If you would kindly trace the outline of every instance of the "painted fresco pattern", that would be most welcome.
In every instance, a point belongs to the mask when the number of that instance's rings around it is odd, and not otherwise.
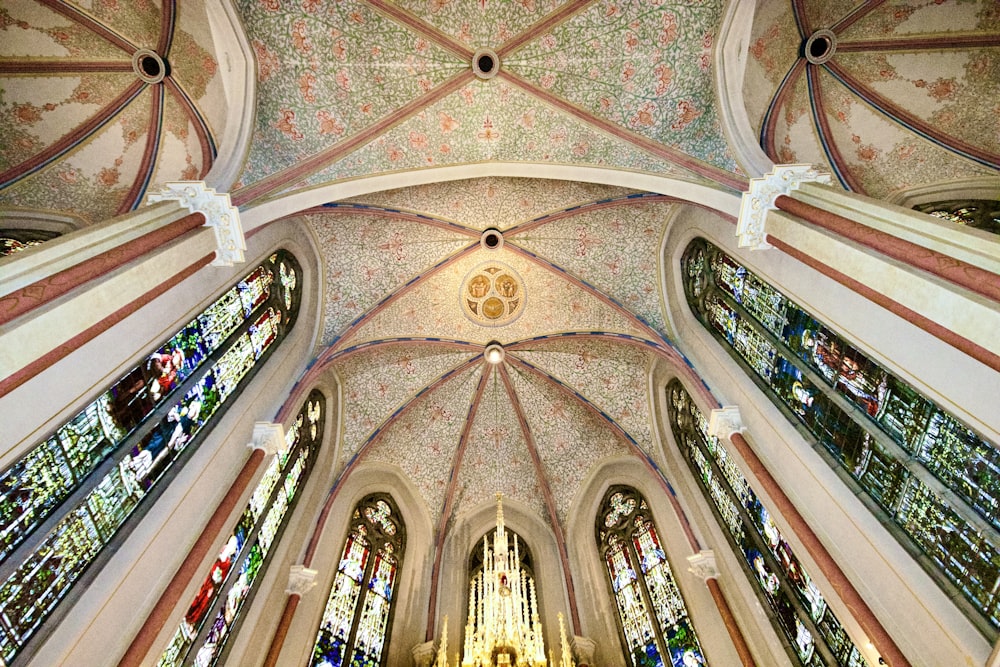
[[[465,361],[475,354],[476,350],[458,351],[414,344],[402,346],[385,346],[351,356],[338,365],[338,375],[344,386],[345,404],[342,431],[342,441],[345,445],[344,456],[350,456],[384,420],[411,397],[449,370]]]
[[[481,370],[477,367],[456,378],[449,379],[447,383],[417,401],[406,414],[388,428],[383,440],[375,443],[370,454],[372,460],[398,465],[418,487],[426,501],[433,517],[440,515],[452,462],[452,455],[459,439]],[[398,442],[405,442],[409,446],[399,447]]]
[[[585,292],[565,278],[524,259],[505,249],[494,254],[478,249],[445,269],[424,279],[365,323],[354,337],[349,339],[351,343],[408,335],[431,336],[447,331],[455,338],[484,344],[498,336],[502,342],[514,341],[548,331],[588,331],[592,330],[642,334],[622,313]],[[480,326],[466,319],[459,311],[459,285],[468,272],[483,262],[495,258],[512,267],[525,281],[527,297],[524,313],[514,322],[499,329]]]
[[[780,86],[795,64],[805,64],[799,53],[803,39],[797,29],[792,3],[783,0],[762,5],[755,18],[743,91],[749,118],[758,132],[762,147],[776,163],[806,162],[816,164],[836,174],[843,186],[876,197],[931,183],[995,175],[1000,159],[1000,105],[988,101],[1000,99],[1000,49],[995,46],[953,48],[949,36],[996,35],[1000,30],[1000,7],[989,0],[952,0],[885,3],[862,8],[856,21],[841,29],[836,24],[855,9],[854,2],[802,2],[809,29],[835,27],[838,43],[844,45],[826,65],[802,67],[782,94]],[[872,40],[922,39],[905,50],[883,48]],[[819,70],[813,86],[807,83],[807,69]],[[963,142],[975,147],[979,154],[971,154],[962,147]],[[766,126],[769,112],[775,127],[771,134]]]
[[[723,169],[738,171],[716,117],[713,98],[712,49],[723,3],[623,3],[607,0],[597,3],[509,57],[503,66],[554,94],[639,134],[677,148]]]
[[[370,194],[344,202],[362,202],[379,206],[415,211],[460,223],[478,230],[489,228],[506,229],[520,223],[573,206],[609,198],[625,196],[636,191],[623,188],[586,183],[522,178],[482,178],[411,187]]]
[[[548,517],[536,471],[514,408],[498,374],[494,373],[487,380],[487,385],[473,424],[461,469],[455,503],[458,507],[473,508],[486,504],[495,504],[495,492],[503,492],[505,504],[511,497],[544,519]]]
[[[472,48],[487,47],[495,48],[529,28],[563,3],[559,0],[531,0],[466,2],[462,0],[396,0],[396,4],[422,19],[448,35]]]
[[[564,383],[581,391],[590,402],[603,411],[632,436],[643,450],[652,453],[651,417],[649,407],[648,373],[652,358],[646,350],[616,343],[590,340],[585,342],[563,342],[557,341],[538,343],[530,350],[517,350],[515,354],[557,378]]]
[[[0,171],[11,171],[5,183],[0,183],[0,207],[22,207],[65,213],[90,223],[111,217],[166,181],[201,178],[214,158],[209,139],[202,149],[202,126],[194,127],[192,112],[168,93],[164,96],[163,123],[156,122],[151,113],[152,96],[160,94],[163,84],[145,86],[120,109],[111,104],[139,80],[132,71],[60,71],[60,67],[97,61],[130,67],[131,54],[99,36],[89,28],[36,2],[17,0],[0,7],[0,56],[13,73],[0,78]],[[208,32],[195,37],[179,27],[180,21],[197,25],[201,34],[205,11],[187,6],[174,29],[171,49],[168,55],[171,77],[195,103],[213,109],[212,116],[222,121],[226,107]],[[143,0],[127,4],[107,1],[75,4],[96,21],[135,46],[156,49],[160,36],[162,11],[158,2]],[[27,174],[26,162],[58,144],[66,144],[65,150],[46,159],[37,171]],[[150,171],[142,168],[149,132],[159,134]],[[41,73],[17,74],[20,62],[28,69],[41,62],[50,64]],[[86,133],[73,136],[75,130],[95,118],[107,119]],[[144,181],[152,173],[148,185],[125,201],[134,183]]]
[[[305,217],[317,236],[322,256],[327,257],[325,282],[328,288],[325,309],[324,342],[331,342],[352,321],[363,314],[379,300],[445,257],[478,240],[475,236],[463,236],[458,231],[441,230],[421,223],[359,214],[326,215],[317,213]]]
[[[553,492],[558,518],[564,525],[577,490],[592,466],[606,457],[628,454],[628,446],[597,417],[565,393],[525,372],[515,371],[510,375],[523,405],[542,461],[545,473]]]
[[[545,223],[522,234],[510,234],[509,241],[541,255],[609,295],[663,334],[667,331],[657,278],[660,244],[673,205],[662,203],[647,203],[585,211],[573,216]]]
[[[494,80],[486,83],[476,81],[415,115],[397,127],[386,132],[349,156],[308,178],[288,191],[307,185],[318,185],[362,173],[369,174],[495,160],[519,162],[621,166],[647,172],[674,176],[693,181],[703,180],[679,167],[615,139],[591,126],[545,104],[528,94],[501,81]]]
[[[362,2],[323,3],[307,2],[284,9],[280,3],[245,0],[238,2],[257,61],[258,69],[256,130],[240,184],[247,185],[295,163],[299,158],[320,152],[377,121],[400,106],[424,94],[465,67],[465,63],[381,15]]]

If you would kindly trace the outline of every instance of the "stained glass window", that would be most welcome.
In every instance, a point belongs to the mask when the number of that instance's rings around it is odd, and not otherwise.
[[[159,660],[158,667],[173,667],[188,661],[204,667],[216,664],[223,655],[227,639],[231,636],[246,600],[266,569],[271,547],[286,523],[293,503],[307,478],[320,445],[319,437],[322,432],[323,396],[313,391],[286,432],[284,446],[269,463],[240,518],[210,569],[167,648]]]
[[[993,628],[1000,628],[1000,596],[995,582],[1000,581],[1000,456],[996,446],[879,364],[854,345],[714,246],[698,238],[689,245],[682,260],[688,301],[697,317],[748,367],[750,374],[793,421],[800,423],[878,505],[880,518],[887,515],[898,528],[897,539],[915,546],[929,557],[919,561],[946,587],[958,588]]]
[[[608,579],[618,612],[618,619],[624,647],[633,667],[681,667],[707,664],[645,500],[632,488],[614,485],[607,492],[597,518],[596,535],[608,573]]]
[[[670,420],[674,436],[727,533],[731,546],[743,559],[742,565],[747,577],[753,582],[776,627],[785,638],[788,651],[794,660],[805,667],[836,665],[843,667],[867,667],[867,662],[828,606],[823,595],[781,534],[767,509],[760,501],[722,443],[708,432],[708,420],[676,379],[666,388]]]
[[[208,431],[227,400],[240,389],[292,324],[299,296],[296,292],[291,310],[285,309],[284,300],[270,289],[278,268],[270,258],[240,281],[84,409],[0,475],[0,560],[7,578],[0,583],[0,658],[8,662],[21,651],[45,620],[144,500],[160,494],[154,487],[174,464],[187,460],[189,447]],[[47,534],[28,539],[43,523],[50,526]],[[275,256],[292,266],[296,261],[283,250]],[[67,505],[70,495],[79,500]],[[63,517],[51,519],[59,511]]]
[[[386,663],[385,645],[392,619],[394,597],[401,559],[405,546],[405,531],[395,504],[387,494],[372,494],[361,500],[353,512],[351,525],[322,618],[310,665],[318,667],[377,667]]]
[[[1000,234],[1000,201],[992,200],[952,200],[917,205],[915,209],[933,216],[961,225],[981,229],[996,234]]]
[[[17,229],[0,229],[0,257],[14,254],[42,244],[46,241],[60,235],[56,232],[39,230]]]

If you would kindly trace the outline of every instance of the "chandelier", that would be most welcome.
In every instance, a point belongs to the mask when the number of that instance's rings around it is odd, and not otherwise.
[[[497,523],[491,546],[488,534],[483,540],[483,566],[470,583],[468,617],[465,629],[464,654],[460,667],[576,667],[568,645],[562,613],[558,615],[560,627],[561,655],[558,661],[552,653],[546,661],[542,625],[538,611],[534,579],[521,566],[518,539],[510,540],[505,528],[501,494],[497,493]],[[447,667],[447,617],[445,617],[435,667]]]

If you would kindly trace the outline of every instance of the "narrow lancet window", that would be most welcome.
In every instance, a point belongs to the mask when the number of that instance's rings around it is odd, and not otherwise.
[[[671,426],[676,440],[728,537],[731,546],[742,559],[743,571],[756,585],[757,590],[794,659],[805,667],[836,665],[843,667],[864,667],[868,664],[828,605],[824,596],[782,536],[768,510],[761,502],[721,441],[709,434],[708,421],[679,381],[674,380],[666,389]]]
[[[598,515],[596,537],[608,574],[608,579],[618,612],[619,627],[626,653],[633,667],[707,664],[646,502],[633,488],[613,485],[607,492]]]
[[[876,361],[721,250],[698,238],[687,247],[682,262],[687,299],[695,315],[710,332],[725,345],[776,405],[815,440],[878,506],[877,514],[896,523],[896,538],[927,555],[918,561],[947,588],[957,589],[982,616],[963,605],[963,609],[984,628],[1000,629],[1000,593],[1000,450]]]
[[[313,391],[285,433],[284,445],[268,464],[249,501],[188,608],[168,647],[158,662],[158,667],[172,667],[183,664],[193,664],[199,667],[210,667],[224,660],[226,645],[240,619],[243,608],[268,567],[272,549],[280,537],[291,511],[307,479],[322,441],[324,425],[324,397],[319,391]]]
[[[8,664],[26,645],[90,566],[101,560],[105,547],[121,538],[120,531],[139,506],[160,495],[170,471],[188,459],[193,450],[289,330],[295,319],[300,298],[297,261],[285,251],[278,251],[257,267],[71,419],[0,475],[0,655]],[[34,534],[44,524],[48,532]]]
[[[405,545],[405,530],[394,501],[387,494],[371,494],[360,501],[354,510],[350,527],[322,618],[310,665],[318,667],[335,667],[350,666],[377,667],[385,664],[387,654],[386,645],[391,625],[395,590]]]

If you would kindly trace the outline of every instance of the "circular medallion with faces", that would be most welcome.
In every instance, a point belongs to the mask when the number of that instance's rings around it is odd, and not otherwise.
[[[511,267],[499,262],[487,262],[476,267],[468,274],[462,284],[460,296],[463,311],[468,318],[477,324],[490,327],[502,326],[513,322],[523,311],[525,300],[525,293],[523,280]]]

